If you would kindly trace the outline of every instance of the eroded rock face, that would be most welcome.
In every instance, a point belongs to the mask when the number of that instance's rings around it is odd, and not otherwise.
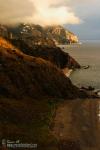
[[[61,26],[48,26],[50,27],[46,27],[45,29],[48,34],[48,35],[52,37],[53,40],[54,38],[55,43],[58,44],[64,44],[77,43],[78,41],[78,37],[73,33]]]

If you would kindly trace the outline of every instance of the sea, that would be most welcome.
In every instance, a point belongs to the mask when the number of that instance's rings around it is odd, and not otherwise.
[[[78,69],[72,72],[70,76],[70,78],[74,84],[75,85],[79,87],[84,86],[86,87],[91,86],[97,89],[100,89],[100,41],[88,40],[86,41],[82,41],[78,44],[67,45],[65,46],[66,45],[61,46],[65,52],[67,52],[74,58],[75,58],[78,63],[82,66],[89,66],[89,68],[87,69],[81,68],[83,69]]]

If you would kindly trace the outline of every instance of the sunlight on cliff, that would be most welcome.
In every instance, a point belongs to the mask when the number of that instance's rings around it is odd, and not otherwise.
[[[15,47],[13,46],[7,41],[1,37],[0,38],[0,46],[4,48],[9,48],[10,49]]]

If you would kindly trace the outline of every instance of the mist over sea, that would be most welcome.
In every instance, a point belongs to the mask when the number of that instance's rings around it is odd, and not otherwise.
[[[82,66],[86,66],[88,65],[91,67],[87,69],[80,69],[73,72],[70,77],[73,83],[78,86],[80,87],[83,86],[92,86],[96,88],[96,89],[100,89],[100,41],[91,41],[87,40],[89,41],[82,41],[82,44],[77,44],[65,46],[65,51],[67,52],[79,62]]]

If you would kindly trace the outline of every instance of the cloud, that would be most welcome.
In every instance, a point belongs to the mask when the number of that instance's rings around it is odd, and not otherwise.
[[[31,16],[32,18],[33,13],[35,10],[35,8],[32,2],[28,0],[6,0],[8,1],[4,0],[0,0],[0,22],[3,23],[16,23],[22,21],[20,20],[25,21],[27,21]]]
[[[67,3],[69,0],[66,0],[66,2],[65,4],[65,0],[0,0],[0,22],[4,24],[7,23],[12,23],[27,22],[44,25],[61,24],[79,24],[81,21],[75,14],[71,8],[71,7],[68,6]]]

